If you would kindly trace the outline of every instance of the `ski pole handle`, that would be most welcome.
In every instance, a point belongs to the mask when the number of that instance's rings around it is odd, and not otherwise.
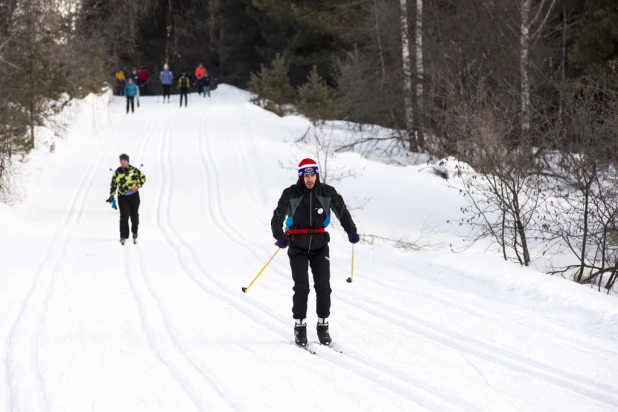
[[[249,289],[255,282],[263,272],[269,265],[276,255],[278,254],[281,249],[279,247],[275,252],[262,268],[247,287],[242,287],[243,294],[244,293],[246,293]]]

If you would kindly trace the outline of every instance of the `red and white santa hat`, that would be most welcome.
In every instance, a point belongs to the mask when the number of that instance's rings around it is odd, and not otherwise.
[[[299,163],[298,168],[298,176],[301,177],[305,175],[315,174],[319,174],[319,171],[317,163],[313,160],[309,158],[305,158]]]

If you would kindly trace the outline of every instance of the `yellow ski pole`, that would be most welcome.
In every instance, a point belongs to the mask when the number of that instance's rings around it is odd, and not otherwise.
[[[254,283],[268,266],[281,249],[279,247],[276,251],[258,273],[248,286],[249,287],[242,287],[243,294],[244,292],[245,294],[248,290]]]
[[[348,283],[352,283],[354,274],[354,244],[352,244],[352,250],[351,269],[351,273],[350,277],[348,277],[347,281]]]

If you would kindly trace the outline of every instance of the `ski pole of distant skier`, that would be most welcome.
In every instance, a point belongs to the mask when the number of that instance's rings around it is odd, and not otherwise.
[[[242,287],[243,294],[244,293],[246,293],[249,289],[256,281],[259,277],[269,265],[277,254],[278,254],[281,249],[279,247],[267,262],[258,273],[247,287]]]
[[[352,244],[352,248],[351,267],[351,273],[347,280],[348,283],[352,283],[353,282],[354,270],[354,244]]]

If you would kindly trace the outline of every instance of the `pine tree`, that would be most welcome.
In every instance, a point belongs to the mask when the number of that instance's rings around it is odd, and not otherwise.
[[[284,58],[278,54],[271,64],[271,68],[267,68],[262,65],[260,73],[251,73],[250,91],[257,95],[256,102],[262,106],[266,106],[270,103],[277,105],[278,112],[282,112],[282,105],[293,102],[295,95],[294,90],[290,83],[289,74],[289,67]]]
[[[586,17],[580,21],[573,32],[575,42],[571,50],[570,57],[572,61],[581,65],[587,74],[598,80],[605,81],[611,78],[612,69],[609,63],[618,59],[618,11],[615,0],[587,0],[586,4],[588,9]],[[618,81],[614,78],[613,82],[615,86]]]
[[[298,104],[298,110],[312,121],[315,125],[321,120],[327,120],[333,118],[334,105],[332,89],[328,86],[323,78],[318,74],[317,67],[313,65],[313,70],[307,78],[308,82],[298,88],[299,101]]]

